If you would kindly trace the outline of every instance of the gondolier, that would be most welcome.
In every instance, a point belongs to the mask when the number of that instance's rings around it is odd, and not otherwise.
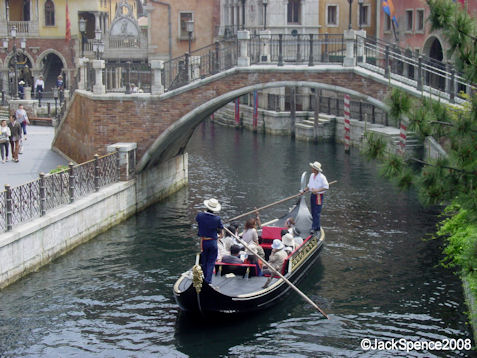
[[[201,240],[201,246],[200,263],[204,276],[204,281],[211,283],[215,262],[217,258],[218,250],[217,246],[218,232],[224,229],[220,218],[217,214],[221,209],[221,205],[216,199],[212,198],[204,201],[204,205],[207,210],[203,212],[197,213],[196,220],[198,224],[198,235]]]
[[[310,204],[311,208],[311,212],[313,220],[312,227],[312,233],[319,232],[321,228],[320,219],[324,196],[324,192],[329,188],[329,184],[326,178],[322,173],[321,163],[316,161],[310,164],[312,172],[309,179],[308,186],[304,190],[304,192],[309,191],[311,192]]]

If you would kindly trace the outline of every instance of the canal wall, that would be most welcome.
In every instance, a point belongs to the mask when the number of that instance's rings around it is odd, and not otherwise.
[[[36,270],[62,255],[130,217],[150,205],[166,197],[187,184],[188,180],[188,156],[184,153],[158,166],[142,172],[132,179],[113,184],[72,203],[47,212],[44,216],[18,226],[12,230],[0,235],[0,289],[9,285],[24,276]],[[134,171],[129,167],[129,172]]]
[[[398,128],[387,126],[380,124],[357,120],[352,118],[350,121],[350,136],[351,146],[360,148],[364,141],[366,132],[373,132],[383,137],[392,146],[397,147],[400,132]],[[283,112],[279,112],[264,110],[259,108],[256,131],[276,135],[291,135],[291,131],[292,125],[289,111]],[[318,140],[321,142],[334,142],[344,144],[344,117],[330,114],[320,113],[318,123]],[[233,103],[230,103],[215,112],[213,118],[214,122],[223,125],[234,127],[242,127],[250,130],[254,130],[253,125],[252,107],[248,106],[240,106],[240,120],[238,124],[235,120],[235,108]],[[305,141],[314,141],[314,112],[304,111],[296,111],[295,138]]]

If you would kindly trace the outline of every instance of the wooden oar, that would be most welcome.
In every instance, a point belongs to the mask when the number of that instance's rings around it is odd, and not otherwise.
[[[307,296],[302,292],[292,283],[286,278],[277,270],[272,266],[262,257],[257,253],[256,255],[261,261],[267,265],[267,266],[273,273],[277,275],[282,279],[294,290],[303,298],[322,314],[325,318],[329,319],[326,313],[322,310]],[[248,245],[248,244],[241,239],[236,235],[226,228],[225,227],[225,231],[231,235],[245,247],[250,252],[254,252]]]
[[[304,194],[303,193],[299,193],[283,199],[282,199],[272,203],[256,209],[250,211],[232,218],[224,222],[228,223],[259,211],[284,202],[300,196]],[[333,181],[328,184],[331,185],[337,183],[337,180]],[[323,192],[325,191],[320,191]]]

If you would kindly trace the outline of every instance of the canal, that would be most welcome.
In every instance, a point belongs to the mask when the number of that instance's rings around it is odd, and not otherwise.
[[[437,209],[420,207],[414,192],[400,193],[387,181],[378,176],[376,164],[367,162],[355,149],[346,156],[341,145],[296,142],[287,137],[265,136],[204,123],[196,131],[189,144],[189,186],[166,200],[150,208],[0,292],[0,357],[138,357],[155,356],[178,357],[253,357],[257,356],[306,357],[394,356],[437,357],[472,356],[470,351],[373,352],[363,352],[359,345],[363,338],[386,340],[397,339],[433,341],[451,339],[471,339],[460,280],[450,271],[437,266],[441,257],[441,243],[429,238],[435,228]],[[327,237],[320,258],[299,287],[329,314],[330,320],[325,320],[295,293],[275,307],[237,322],[226,322],[220,325],[189,320],[179,312],[172,295],[172,286],[179,275],[191,266],[198,248],[193,221],[197,211],[202,209],[202,200],[213,195],[223,204],[222,217],[229,218],[298,192],[301,172],[309,170],[308,162],[321,161],[327,180],[338,180],[326,196],[322,219]],[[289,205],[283,204],[262,213],[262,221],[281,214]]]

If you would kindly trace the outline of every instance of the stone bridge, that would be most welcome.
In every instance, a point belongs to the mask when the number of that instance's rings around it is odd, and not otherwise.
[[[101,88],[101,73],[97,71],[95,91],[76,90],[65,116],[58,127],[53,146],[75,161],[80,162],[90,159],[96,153],[104,153],[108,144],[120,142],[137,142],[138,173],[184,153],[185,148],[197,125],[217,110],[237,97],[253,91],[276,87],[294,86],[328,90],[350,95],[355,99],[370,103],[383,110],[388,110],[383,101],[391,87],[401,88],[416,96],[422,96],[422,83],[420,88],[392,76],[386,71],[373,71],[365,66],[360,66],[355,54],[360,54],[356,35],[346,42],[346,54],[342,63],[338,64],[297,65],[267,64],[251,64],[246,41],[250,38],[245,30],[241,38],[240,56],[236,60],[236,66],[208,76],[190,81],[181,87],[166,92],[125,94],[119,93],[106,93]],[[161,87],[160,73],[156,73],[153,86]],[[98,64],[94,67],[101,69],[105,65]],[[163,68],[161,64],[152,68]]]

